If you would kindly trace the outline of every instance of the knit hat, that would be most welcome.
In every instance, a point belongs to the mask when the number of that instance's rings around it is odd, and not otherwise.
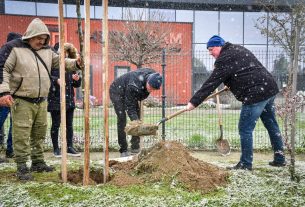
[[[160,89],[160,88],[162,84],[162,76],[158,73],[153,73],[149,75],[147,81],[150,86],[155,89]]]
[[[15,39],[21,38],[23,36],[21,34],[13,32],[9,32],[11,33],[8,33],[7,38],[7,42],[8,42]]]
[[[225,40],[219,36],[217,35],[213,35],[215,36],[212,36],[209,40],[207,44],[207,50],[209,47],[213,47],[217,46],[215,47],[219,46],[223,46],[225,44]]]

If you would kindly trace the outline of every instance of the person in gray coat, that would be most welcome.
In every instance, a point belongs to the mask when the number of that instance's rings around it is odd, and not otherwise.
[[[58,68],[60,59],[58,55],[48,46],[50,35],[47,26],[38,18],[34,18],[21,39],[17,39],[9,42],[2,47],[0,51],[0,106],[10,106],[12,115],[13,141],[13,145],[15,153],[15,161],[17,165],[17,177],[21,180],[32,180],[33,178],[30,171],[41,172],[49,172],[55,169],[44,162],[43,147],[43,143],[46,137],[47,125],[47,98],[51,82],[50,72],[51,68]],[[76,70],[80,69],[81,60],[79,59],[66,59],[65,62],[66,69],[72,70]],[[32,163],[30,170],[26,163],[30,155]]]

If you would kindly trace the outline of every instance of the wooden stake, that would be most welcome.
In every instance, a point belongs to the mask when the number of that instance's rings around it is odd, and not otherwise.
[[[89,175],[90,153],[89,149],[90,141],[89,120],[89,107],[90,85],[90,0],[85,0],[85,92],[84,99],[85,121],[85,137],[84,158],[84,168],[83,181],[83,185],[85,186],[89,184]]]
[[[109,89],[107,82],[108,84],[108,0],[103,0],[103,15],[104,13],[103,20],[103,71],[103,105],[104,125],[104,140],[105,138],[104,147],[104,165],[105,163],[104,170],[104,183],[106,183],[108,179],[109,175],[109,153],[108,149],[109,141],[109,130],[108,115],[109,111],[108,108],[109,96],[108,87]]]
[[[63,0],[58,0],[59,10],[59,19],[58,17],[59,22],[60,40],[59,39],[60,51],[60,90],[61,110],[61,141],[62,139],[61,146],[62,161],[61,164],[61,173],[62,179],[64,183],[67,182],[67,150],[66,129],[66,105],[65,74],[65,62],[64,41],[65,43],[64,34],[64,28],[63,7]]]

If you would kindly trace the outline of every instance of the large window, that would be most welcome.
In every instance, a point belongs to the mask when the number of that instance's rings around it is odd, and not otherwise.
[[[71,17],[76,18],[77,16],[76,9],[76,5],[68,5],[67,3],[66,7],[66,11],[67,11],[66,17]],[[84,18],[85,18],[85,13],[84,9],[85,9],[83,5],[80,6],[81,17]],[[90,6],[90,18],[94,18],[94,6]]]
[[[175,20],[175,10],[161,9],[150,9],[150,19],[152,20],[168,22],[174,22]]]
[[[176,10],[176,21],[179,22],[193,22],[193,13],[195,12],[188,10]]]
[[[121,20],[122,18],[122,7],[108,7],[108,18],[111,19]],[[103,7],[101,6],[94,6],[94,18],[97,19],[102,19],[103,17]]]
[[[245,12],[244,18],[245,16],[244,31],[244,43],[247,44],[266,44],[267,38],[261,34],[260,30],[259,30],[254,26],[259,23],[258,22],[257,19],[262,16],[267,14],[264,12]],[[267,25],[266,21],[264,24],[265,25],[259,25],[265,27],[267,26]]]
[[[36,15],[36,11],[35,2],[16,1],[6,0],[5,3],[5,13],[10,14],[28,15]]]
[[[126,20],[134,20],[145,21],[149,19],[149,11],[148,9],[140,8],[123,8],[123,19]]]
[[[122,19],[122,7],[108,7],[108,15],[109,19],[113,19],[120,20]]]
[[[194,27],[195,31],[195,43],[206,43],[210,37],[216,34],[218,34],[218,12],[204,11],[195,11],[195,23]]]
[[[226,42],[227,41],[237,44],[243,44],[243,13],[241,12],[220,12],[220,36],[224,38]]]
[[[37,3],[37,15],[40,16],[51,16],[58,17],[59,13],[58,4],[44,3]]]

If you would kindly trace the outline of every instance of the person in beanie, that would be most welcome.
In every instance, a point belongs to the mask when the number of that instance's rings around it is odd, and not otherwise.
[[[215,35],[208,40],[207,47],[209,52],[216,60],[214,64],[214,69],[212,73],[190,100],[187,106],[188,111],[192,110],[199,105],[222,83],[227,86],[234,95],[236,99],[242,102],[242,106],[238,125],[241,144],[241,155],[239,163],[233,167],[227,169],[237,169],[252,170],[253,154],[253,131],[257,121],[260,117],[268,132],[274,153],[273,161],[268,163],[272,166],[286,166],[283,143],[282,138],[278,124],[276,120],[274,102],[275,97],[279,90],[275,81],[272,76],[253,54],[249,50],[242,46],[226,42],[219,36]]]
[[[13,158],[14,156],[12,138],[12,119],[11,114],[10,117],[10,122],[9,131],[7,139],[6,157],[7,158]],[[3,136],[4,134],[4,128],[3,126],[8,115],[9,114],[10,114],[10,107],[8,107],[2,106],[4,107],[0,107],[0,131],[1,129]],[[9,42],[15,39],[19,39],[23,36],[21,34],[13,32],[9,32],[7,36],[7,42]]]
[[[60,103],[60,72],[58,68],[51,71],[52,83],[49,91],[48,100],[48,112],[50,112],[52,121],[51,128],[51,133],[50,131],[53,147],[54,157],[61,157],[61,152],[59,147],[58,138],[59,130],[61,122]],[[74,88],[77,88],[81,86],[81,79],[78,74],[74,71],[68,71],[65,73],[66,93],[66,128],[67,150],[67,154],[71,156],[77,157],[82,155],[73,147],[73,117],[75,108],[74,93]],[[68,45],[73,48],[74,48],[75,52],[73,53],[77,53],[77,51],[73,45],[66,43],[64,46],[66,53],[67,58],[75,58],[75,55],[71,54],[67,48],[66,45]],[[54,46],[54,50],[58,52],[59,45],[57,42]]]
[[[50,86],[50,74],[51,68],[59,68],[60,57],[48,46],[50,38],[50,34],[47,27],[39,18],[34,18],[21,39],[16,39],[5,44],[0,50],[0,72],[2,76],[0,80],[0,106],[4,106],[11,107],[13,136],[13,144],[15,155],[15,161],[17,165],[17,178],[20,180],[32,180],[33,178],[31,171],[40,172],[49,172],[55,169],[44,162],[43,147],[43,143],[46,137],[47,125],[47,97]],[[73,70],[78,70],[81,63],[81,59],[70,59],[66,58],[65,63],[66,69]],[[29,155],[32,161],[30,170],[27,165],[27,162]]]
[[[139,102],[147,98],[151,92],[155,90],[159,90],[162,84],[162,76],[158,73],[156,73],[153,69],[147,68],[143,68],[133,71],[129,72],[121,76],[114,80],[110,86],[110,98],[114,106],[115,112],[117,116],[117,124],[118,142],[120,149],[121,157],[129,156],[128,145],[126,139],[126,134],[124,130],[126,125],[126,111],[131,121],[140,120],[140,111]],[[132,136],[131,141],[131,153],[135,154],[140,152],[140,145],[139,147],[140,139],[138,136]]]

